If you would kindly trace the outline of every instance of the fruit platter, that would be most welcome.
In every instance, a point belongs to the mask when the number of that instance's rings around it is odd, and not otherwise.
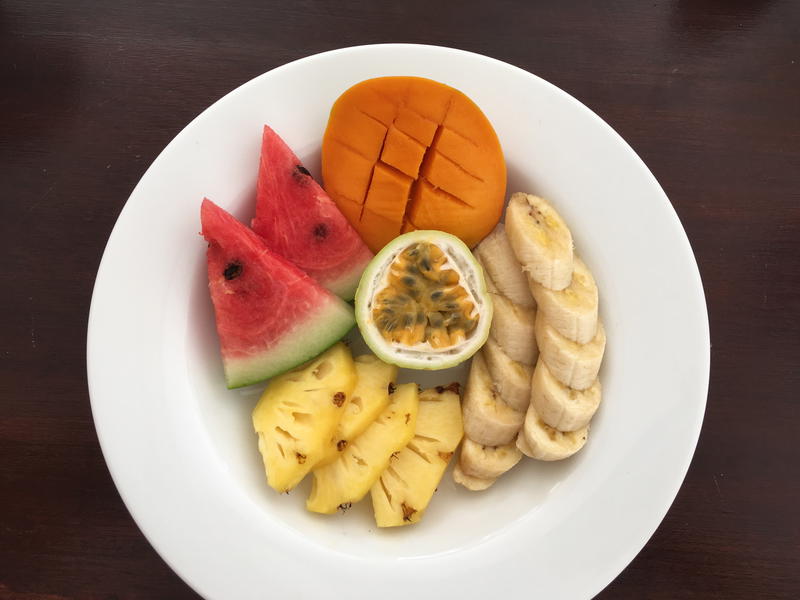
[[[702,422],[708,375],[708,327],[702,287],[688,240],[662,189],[632,149],[602,120],[564,92],[524,71],[478,55],[431,46],[383,45],[330,52],[286,65],[245,84],[206,110],[170,143],[137,185],[112,233],[98,273],[90,317],[87,360],[93,414],[106,460],[125,503],[151,544],[205,598],[258,598],[266,588],[309,596],[333,590],[342,594],[358,579],[360,596],[402,597],[423,587],[427,598],[448,592],[437,573],[452,572],[459,595],[478,598],[501,586],[522,586],[522,565],[548,565],[535,572],[538,589],[587,598],[601,590],[638,552],[665,514],[687,470]],[[304,564],[319,574],[308,579]]]

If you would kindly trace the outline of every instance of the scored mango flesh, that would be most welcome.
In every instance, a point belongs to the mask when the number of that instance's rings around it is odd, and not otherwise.
[[[451,266],[445,253],[433,243],[418,242],[407,246],[391,263],[385,285],[376,295],[372,305],[372,320],[386,342],[409,347],[427,343],[434,349],[443,349],[458,345],[475,329],[480,318],[479,314],[473,315],[475,305],[466,289],[461,283],[461,276]]]
[[[492,125],[476,104],[460,91],[432,80],[414,77],[381,77],[360,82],[347,90],[339,97],[332,108],[322,145],[322,172],[325,189],[371,250],[376,253],[387,243],[402,233],[419,229],[443,230],[460,238],[470,247],[475,246],[498,222],[503,208],[506,184],[506,168],[501,146]]]

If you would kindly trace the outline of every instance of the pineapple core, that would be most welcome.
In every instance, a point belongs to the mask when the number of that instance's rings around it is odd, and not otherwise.
[[[384,339],[388,342],[410,347],[427,342],[434,349],[447,348],[461,343],[477,325],[480,315],[473,315],[475,306],[461,281],[459,273],[450,267],[448,258],[442,250],[435,245],[427,242],[417,242],[408,246],[392,262],[385,287],[378,292],[373,303],[372,315],[373,320]]]

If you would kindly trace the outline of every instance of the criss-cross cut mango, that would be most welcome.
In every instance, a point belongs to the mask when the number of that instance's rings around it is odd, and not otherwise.
[[[413,77],[382,77],[361,82],[345,91],[333,105],[322,144],[322,172],[325,189],[374,253],[400,234],[419,229],[436,229],[456,235],[472,248],[494,228],[502,213],[506,184],[506,169],[501,147],[494,129],[479,107],[460,91],[432,80]]]

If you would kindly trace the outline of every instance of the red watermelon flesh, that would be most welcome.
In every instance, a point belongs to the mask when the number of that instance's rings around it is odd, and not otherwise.
[[[252,228],[267,241],[267,245],[296,265],[325,287],[346,300],[353,299],[361,274],[373,255],[336,205],[302,165],[298,158],[274,130],[265,125],[263,135],[257,189],[256,215],[251,224]]]
[[[208,242],[207,259],[209,287],[214,308],[226,380],[229,388],[239,387],[260,381],[285,371],[319,354],[346,334],[355,323],[352,308],[295,266],[268,248],[264,240],[208,199],[204,199],[201,208],[202,235]]]

